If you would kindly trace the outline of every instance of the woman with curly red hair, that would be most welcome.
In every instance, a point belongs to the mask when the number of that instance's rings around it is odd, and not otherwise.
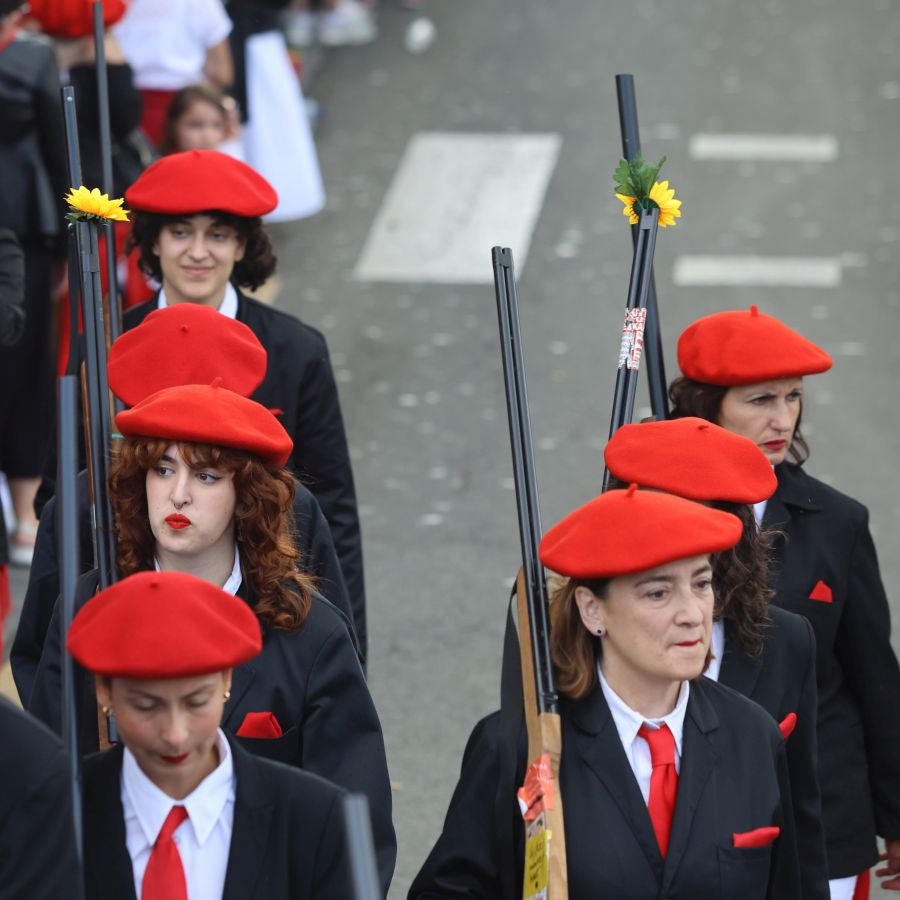
[[[381,727],[345,622],[316,592],[314,580],[299,570],[292,536],[294,479],[284,468],[293,446],[291,439],[272,413],[261,405],[215,384],[187,385],[159,390],[115,418],[124,439],[110,472],[110,495],[116,518],[119,572],[123,576],[154,569],[192,574],[244,599],[256,613],[263,631],[263,650],[256,660],[236,668],[222,723],[223,730],[243,739],[251,751],[308,770],[350,790],[368,795],[382,887],[387,891],[397,849],[391,818],[391,796]],[[59,628],[51,626],[37,674],[29,711],[59,728]],[[79,688],[79,741],[84,753],[98,747],[97,708],[85,676]],[[82,579],[78,604],[88,604],[98,585],[95,572]],[[108,723],[101,718],[99,731],[102,736]]]

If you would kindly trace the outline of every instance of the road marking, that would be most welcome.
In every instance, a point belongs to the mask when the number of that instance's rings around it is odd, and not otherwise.
[[[695,160],[746,160],[812,162],[830,162],[837,159],[839,150],[837,138],[832,135],[777,135],[755,134],[721,134],[699,133],[692,136],[689,145],[689,154]]]
[[[512,247],[518,273],[523,270],[534,228],[562,143],[559,134],[506,134],[422,132],[411,138],[357,263],[354,276],[357,280],[430,283],[493,284],[490,249],[498,245]]]
[[[753,286],[838,287],[842,280],[842,266],[839,258],[823,257],[707,256],[681,256],[676,259],[672,278],[676,285],[689,286]]]

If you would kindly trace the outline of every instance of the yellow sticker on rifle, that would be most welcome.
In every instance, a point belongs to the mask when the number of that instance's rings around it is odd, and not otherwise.
[[[524,886],[523,895],[526,900],[546,900],[549,880],[549,859],[551,832],[544,827],[540,827],[536,829],[529,827],[525,847]]]

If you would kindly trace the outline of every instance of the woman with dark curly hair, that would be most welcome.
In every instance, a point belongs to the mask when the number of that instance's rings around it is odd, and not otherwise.
[[[266,407],[280,409],[282,422],[295,443],[289,466],[315,496],[329,524],[353,610],[354,621],[363,657],[366,651],[365,597],[361,540],[353,476],[338,392],[324,335],[288,313],[247,296],[242,290],[259,288],[274,272],[276,262],[272,244],[260,218],[277,204],[276,191],[258,172],[234,158],[214,150],[195,150],[167,155],[148,168],[126,192],[126,204],[133,214],[131,239],[143,270],[161,285],[157,297],[125,312],[124,328],[134,328],[156,309],[183,303],[203,304],[250,327],[268,354],[266,377],[251,397]]]
[[[829,898],[824,834],[821,819],[821,798],[817,774],[816,716],[817,708],[815,637],[807,619],[771,605],[770,543],[774,535],[760,531],[752,505],[768,500],[778,484],[767,459],[752,442],[700,418],[688,417],[674,420],[625,425],[611,438],[604,451],[606,465],[613,478],[625,483],[637,481],[643,486],[705,503],[736,516],[742,523],[741,540],[732,548],[715,555],[713,562],[713,582],[716,598],[711,646],[711,661],[704,674],[750,698],[764,708],[780,725],[786,737],[786,755],[791,783],[791,805],[797,837],[803,900]]]
[[[890,877],[883,887],[900,891],[900,718],[900,668],[890,642],[890,615],[865,506],[808,475],[802,466],[810,451],[800,432],[804,377],[829,370],[832,358],[823,350],[776,319],[752,309],[716,313],[692,323],[678,339],[678,359],[682,374],[669,388],[675,416],[700,416],[750,440],[765,454],[778,480],[774,495],[756,510],[764,529],[778,528],[773,544],[775,605],[807,617],[816,636],[818,698],[818,764],[831,895],[834,900],[855,900],[869,896],[869,869],[878,861],[876,834],[885,838],[887,865],[875,873]]]
[[[393,869],[396,847],[391,817],[391,796],[381,727],[348,630],[339,614],[315,592],[315,582],[300,570],[292,534],[294,479],[283,467],[293,447],[290,438],[273,414],[262,406],[215,383],[211,386],[187,385],[159,390],[115,418],[124,439],[111,468],[110,487],[118,541],[118,568],[121,576],[156,569],[194,575],[246,600],[257,616],[263,629],[263,651],[254,661],[236,668],[221,727],[245,741],[251,751],[311,771],[348,789],[368,795],[382,884],[386,893]],[[59,729],[59,627],[55,621],[50,627],[31,696],[30,712]],[[107,723],[102,716],[100,726],[89,688],[82,677],[80,689],[79,742],[83,752],[94,750],[106,735]],[[80,583],[78,603],[88,604],[97,587],[96,573],[89,573]]]
[[[564,819],[568,898],[577,899],[656,900],[661,897],[689,897],[693,900],[795,900],[801,893],[783,738],[771,717],[752,701],[701,676],[709,660],[714,601],[711,559],[740,540],[742,525],[734,516],[682,498],[633,486],[609,491],[574,511],[545,535],[538,550],[542,564],[566,579],[550,600],[551,649],[559,696],[562,744],[558,786]],[[522,898],[525,831],[516,791],[525,779],[525,730],[506,733],[504,709],[478,724],[467,746],[461,776],[437,844],[410,889],[409,898]]]

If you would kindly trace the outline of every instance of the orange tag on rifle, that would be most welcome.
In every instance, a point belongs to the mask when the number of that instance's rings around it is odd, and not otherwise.
[[[527,769],[523,786],[517,792],[518,801],[524,820],[529,821],[534,819],[545,810],[554,809],[555,803],[552,769],[549,754],[545,753],[538,757]]]

